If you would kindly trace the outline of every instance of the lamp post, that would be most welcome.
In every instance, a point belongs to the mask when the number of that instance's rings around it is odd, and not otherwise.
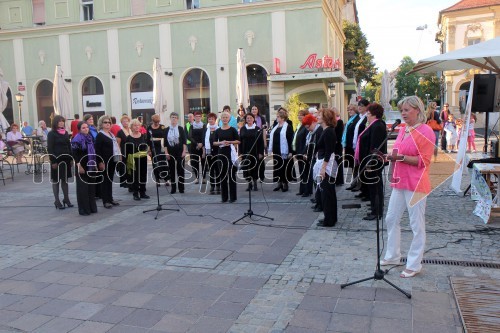
[[[427,106],[429,105],[429,98],[430,94],[428,93],[425,94],[426,98]]]
[[[24,96],[22,93],[18,92],[19,93],[15,94],[15,98],[18,103],[19,115],[19,125],[21,128],[22,124],[22,118],[21,116],[22,104]]]
[[[332,82],[330,82],[327,84],[328,88],[328,94],[331,99],[331,105],[333,108],[333,99],[335,98],[336,92],[336,87],[334,83]]]

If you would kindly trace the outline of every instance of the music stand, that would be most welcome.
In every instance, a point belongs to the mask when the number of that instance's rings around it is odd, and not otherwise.
[[[144,210],[143,213],[149,213],[147,212],[157,211],[156,215],[154,219],[156,220],[158,217],[160,211],[179,211],[179,209],[163,208],[159,198],[159,188],[160,186],[159,179],[156,179],[155,183],[157,200],[157,204],[156,208],[147,210]],[[155,142],[151,131],[149,131],[149,132],[151,136],[151,145],[153,154],[152,161],[153,167],[155,164],[155,159],[157,155],[156,152],[155,146]],[[157,160],[156,164],[158,164]]]

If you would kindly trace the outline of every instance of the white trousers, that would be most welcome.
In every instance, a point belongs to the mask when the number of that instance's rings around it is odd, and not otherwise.
[[[422,267],[421,262],[423,255],[426,240],[425,227],[425,219],[426,197],[422,199],[417,203],[410,207],[410,201],[415,192],[398,189],[393,189],[390,199],[386,216],[386,221],[388,233],[387,249],[384,259],[388,261],[398,261],[401,257],[401,231],[400,222],[405,209],[408,209],[410,226],[413,232],[413,237],[407,257],[406,269],[414,271],[420,271]]]

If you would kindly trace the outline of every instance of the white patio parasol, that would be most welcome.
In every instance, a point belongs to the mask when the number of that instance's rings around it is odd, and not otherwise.
[[[4,81],[4,77],[2,69],[0,69],[0,128],[0,132],[5,132],[10,125],[3,114],[3,112],[6,108],[8,104],[8,100],[7,93],[10,88],[9,84],[5,79]]]
[[[489,71],[493,73],[500,74],[500,37],[499,37],[480,43],[446,53],[420,60],[408,74],[416,72],[421,72],[425,73],[452,70],[461,70],[465,69],[478,68]]]
[[[54,79],[52,96],[54,109],[54,114],[63,116],[67,120],[72,118],[72,110],[69,90],[66,86],[63,76],[63,72],[60,65],[56,65]]]
[[[166,125],[168,121],[167,113],[166,110],[166,106],[164,102],[163,93],[162,75],[163,73],[159,59],[155,57],[153,64],[153,102],[155,113],[160,115],[160,124]]]
[[[381,82],[381,86],[380,103],[384,109],[385,110],[391,110],[392,108],[390,104],[391,92],[391,87],[389,71],[385,70],[382,77]]]
[[[248,82],[245,55],[243,49],[239,48],[237,52],[237,61],[236,90],[237,102],[238,108],[241,103],[246,111],[250,103]]]

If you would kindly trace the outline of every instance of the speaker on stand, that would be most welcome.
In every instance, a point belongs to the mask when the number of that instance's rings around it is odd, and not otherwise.
[[[474,84],[472,100],[471,111],[474,112],[485,112],[485,137],[484,152],[487,152],[489,132],[489,113],[494,111],[494,99],[495,95],[496,75],[494,74],[474,74]]]

